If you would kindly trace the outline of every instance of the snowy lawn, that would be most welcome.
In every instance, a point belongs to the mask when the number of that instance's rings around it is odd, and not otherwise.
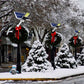
[[[12,74],[8,72],[2,73],[0,73],[0,78],[58,78],[56,79],[60,78],[70,76],[84,73],[84,66],[79,66],[78,68],[74,69],[57,69],[52,71],[44,72],[22,72],[21,74],[17,74],[13,75]]]

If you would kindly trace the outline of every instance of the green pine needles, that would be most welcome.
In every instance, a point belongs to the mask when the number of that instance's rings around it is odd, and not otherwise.
[[[81,40],[78,36],[76,43],[77,44],[74,44],[74,40],[72,36],[71,39],[69,41],[69,45],[73,47],[77,47],[81,46],[82,42],[81,44]]]
[[[21,27],[21,29],[19,31],[19,41],[16,37],[15,35],[16,31],[14,26],[11,30],[12,32],[8,34],[9,39],[14,43],[22,43],[27,40],[28,36],[28,32],[24,29],[26,28]]]
[[[55,47],[59,46],[60,42],[61,42],[62,38],[60,34],[56,32],[55,38],[55,42],[51,43],[52,36],[51,35],[52,32],[50,31],[47,36],[46,39],[45,44],[46,48],[52,49],[53,45]]]

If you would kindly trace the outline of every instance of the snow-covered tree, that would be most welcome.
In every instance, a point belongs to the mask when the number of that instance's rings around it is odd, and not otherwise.
[[[77,61],[79,65],[84,65],[84,49],[83,47],[82,51],[79,56]]]
[[[28,72],[36,71],[34,72],[40,71],[51,70],[52,68],[51,64],[47,59],[48,56],[44,48],[40,42],[40,41],[37,40],[37,42],[36,40],[32,46],[32,49],[30,50],[29,55],[25,63],[23,64],[22,69],[24,71],[30,71]]]
[[[63,68],[76,68],[77,66],[76,62],[73,55],[70,53],[68,45],[65,43],[61,46],[61,47],[58,53],[57,52],[56,63],[56,67]]]

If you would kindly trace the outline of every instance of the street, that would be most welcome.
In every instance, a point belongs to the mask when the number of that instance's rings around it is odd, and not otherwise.
[[[60,80],[54,81],[32,81],[34,82],[30,81],[4,81],[6,82],[2,84],[84,84],[84,75],[79,75],[81,76],[72,77]]]

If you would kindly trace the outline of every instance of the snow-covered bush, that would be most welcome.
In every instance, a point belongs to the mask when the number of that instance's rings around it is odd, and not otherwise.
[[[32,46],[32,49],[30,50],[29,55],[26,61],[23,65],[22,67],[22,71],[26,71],[30,72],[35,71],[35,72],[40,71],[51,70],[52,68],[51,64],[47,59],[48,56],[44,48],[41,43],[37,40],[37,42],[36,40]]]
[[[84,65],[84,47],[81,53],[78,58],[77,63],[80,65]]]
[[[57,69],[58,67],[61,68],[76,68],[77,66],[76,62],[73,55],[70,53],[68,45],[65,43],[61,46],[61,47],[58,53],[57,52],[57,56],[55,60],[56,64],[55,62]]]

